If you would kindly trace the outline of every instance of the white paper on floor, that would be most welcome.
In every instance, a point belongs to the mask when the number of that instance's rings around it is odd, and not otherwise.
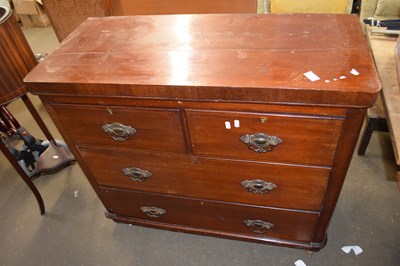
[[[348,254],[353,250],[356,256],[357,255],[358,255],[363,252],[362,248],[358,246],[354,245],[355,246],[344,246],[342,247],[342,251]]]
[[[297,260],[294,264],[297,266],[306,266],[306,264],[301,260]]]

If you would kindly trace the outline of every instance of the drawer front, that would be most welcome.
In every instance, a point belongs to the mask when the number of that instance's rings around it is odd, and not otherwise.
[[[252,163],[181,156],[172,156],[168,154],[161,154],[138,152],[122,150],[113,150],[79,146],[80,154],[98,184],[106,186],[169,194],[174,195],[256,205],[309,210],[320,210],[329,174],[329,169],[258,163]]]
[[[121,107],[114,107],[71,105],[54,104],[50,106],[52,107],[61,123],[63,129],[70,140],[77,144],[86,144],[116,147],[176,152],[183,153],[186,151],[179,110],[173,109],[152,109]]]
[[[249,207],[247,206],[206,201],[137,192],[104,188],[99,192],[108,211],[122,217],[130,217],[143,220],[148,220],[161,223],[208,230],[225,234],[231,234],[257,238],[277,238],[295,241],[307,242],[311,241],[318,218],[318,213],[311,213],[263,208]]]
[[[197,154],[222,156],[291,163],[299,163],[319,165],[331,165],[333,160],[343,123],[343,119],[322,117],[286,115],[250,113],[237,113],[210,111],[187,110],[186,112],[193,152]]]

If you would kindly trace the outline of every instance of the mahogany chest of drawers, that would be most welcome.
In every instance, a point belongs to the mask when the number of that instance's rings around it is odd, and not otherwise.
[[[356,16],[348,15],[262,15],[222,14],[216,15],[174,15],[90,18],[79,27],[49,56],[34,69],[25,79],[29,91],[39,96],[105,207],[107,216],[115,221],[173,230],[317,250],[323,247],[326,241],[326,232],[339,195],[367,107],[374,103],[380,86],[370,54]]]

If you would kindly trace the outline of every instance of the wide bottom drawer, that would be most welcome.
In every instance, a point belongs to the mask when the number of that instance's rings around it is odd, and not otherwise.
[[[291,211],[287,210],[258,207],[219,202],[198,200],[164,195],[124,190],[102,187],[100,190],[100,196],[108,211],[118,217],[125,217],[126,221],[129,222],[129,218],[164,224],[167,229],[169,225],[179,226],[183,232],[187,228],[193,228],[198,232],[204,231],[205,234],[210,231],[212,235],[219,235],[225,237],[233,236],[237,238],[243,237],[249,239],[262,239],[268,241],[269,238],[289,241],[310,243],[318,220],[318,212],[311,212]]]

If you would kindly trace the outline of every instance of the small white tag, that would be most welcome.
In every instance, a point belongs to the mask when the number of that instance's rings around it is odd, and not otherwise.
[[[360,74],[357,70],[353,69],[349,72],[352,74],[356,76],[358,76]]]
[[[340,79],[346,79],[346,76],[340,76]]]
[[[319,78],[314,72],[310,71],[307,72],[303,74],[303,75],[307,77],[310,81],[314,82],[315,81],[320,80],[320,76]]]
[[[226,121],[225,124],[226,129],[231,129],[231,123],[228,121]]]
[[[240,121],[238,120],[234,120],[234,126],[235,128],[239,128],[240,126]]]

